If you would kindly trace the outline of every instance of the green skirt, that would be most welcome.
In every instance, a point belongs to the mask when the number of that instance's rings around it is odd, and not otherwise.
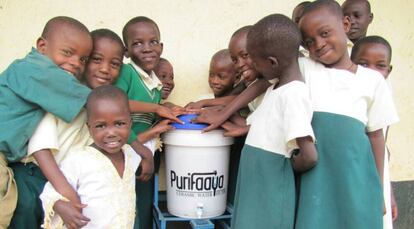
[[[237,183],[234,211],[231,227],[236,229],[271,228],[277,228],[286,229],[293,228],[294,220],[295,196],[295,188],[293,171],[289,159],[281,155],[266,151],[249,145],[245,145],[242,152]]]
[[[300,190],[296,220],[296,229],[360,229],[382,229],[383,201],[381,186],[369,140],[365,132],[365,125],[357,119],[346,116],[322,112],[315,112],[313,116],[312,125],[314,129],[318,154],[318,163],[316,167],[301,176]]]

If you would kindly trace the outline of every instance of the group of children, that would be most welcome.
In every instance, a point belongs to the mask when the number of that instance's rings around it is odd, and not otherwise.
[[[387,157],[385,144],[388,126],[398,121],[389,86],[385,80],[391,71],[391,48],[386,40],[378,36],[366,36],[367,28],[373,18],[369,2],[364,0],[347,0],[340,6],[337,2],[329,0],[319,0],[312,2],[302,2],[293,10],[292,21],[287,22],[285,16],[271,15],[263,19],[250,28],[245,43],[246,57],[260,78],[236,97],[226,96],[224,109],[203,109],[194,121],[210,123],[206,131],[222,126],[228,136],[247,135],[239,166],[234,214],[232,224],[234,228],[352,228],[392,228],[392,222],[397,216],[397,209],[390,185]],[[264,96],[256,110],[244,122],[236,122],[233,118],[236,112],[258,96]],[[285,64],[290,57],[289,48],[298,36],[302,38],[297,45],[297,55],[305,58],[299,58],[299,64],[293,59]],[[218,99],[214,101],[203,100],[187,105],[193,108],[218,104]],[[239,63],[235,53],[231,53],[235,68]],[[297,34],[292,23],[297,23],[301,34]],[[286,166],[282,158],[291,160],[292,165]],[[315,141],[316,151],[308,144],[302,144]],[[247,67],[237,69],[237,74],[242,74]],[[305,81],[306,88],[301,85],[300,81]],[[231,38],[229,49],[234,45]],[[295,74],[303,75],[295,79]],[[297,91],[287,95],[290,90]]]
[[[157,139],[161,133],[171,130],[170,121],[179,121],[175,116],[185,112],[201,112],[194,121],[211,123],[205,131],[222,126],[226,136],[238,137],[239,146],[234,146],[230,171],[233,180],[229,180],[229,201],[235,205],[231,228],[390,228],[393,220],[383,218],[383,213],[397,217],[396,206],[391,211],[391,192],[385,152],[386,129],[398,119],[386,80],[391,70],[391,47],[383,38],[376,36],[364,37],[373,18],[368,0],[346,0],[342,6],[332,0],[318,0],[299,4],[293,12],[292,20],[280,14],[269,15],[253,25],[240,28],[231,37],[228,48],[219,51],[211,58],[208,81],[214,95],[189,104],[184,108],[161,100],[167,99],[174,87],[173,66],[165,59],[161,58],[163,47],[157,23],[146,17],[136,17],[127,22],[122,31],[122,39],[111,30],[101,29],[90,32],[80,21],[67,17],[55,17],[47,23],[33,50],[23,59],[14,61],[0,76],[0,129],[9,131],[0,131],[0,228],[11,228],[107,228],[152,228],[154,153],[158,147]],[[127,64],[122,63],[124,55],[132,61]],[[354,43],[350,57],[348,50],[350,42]]]
[[[172,127],[167,124],[172,120],[179,121],[175,116],[183,110],[173,105],[160,105],[161,98],[166,99],[174,86],[172,65],[166,60],[159,61],[162,50],[157,26],[150,18],[136,17],[125,26],[123,40],[111,30],[101,29],[90,32],[80,21],[67,17],[55,17],[48,21],[41,36],[37,41],[37,47],[23,59],[14,61],[1,75],[0,125],[3,130],[0,137],[1,166],[1,201],[0,228],[59,228],[64,226],[68,228],[101,228],[110,226],[128,228],[151,228],[151,219],[153,187],[151,180],[154,168],[153,155],[155,148],[155,138]],[[125,49],[132,62],[127,65],[123,64]],[[156,124],[156,114],[167,119]],[[140,197],[135,204],[135,189]],[[153,71],[160,75],[159,80]]]

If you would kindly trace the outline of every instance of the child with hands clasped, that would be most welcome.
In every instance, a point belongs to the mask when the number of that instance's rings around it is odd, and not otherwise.
[[[305,80],[310,92],[314,112],[312,123],[317,141],[318,161],[318,166],[301,176],[300,189],[295,227],[299,229],[307,228],[382,228],[383,207],[384,203],[381,186],[385,145],[382,129],[398,121],[398,117],[387,85],[383,77],[377,72],[354,64],[349,57],[347,49],[347,36],[350,26],[349,18],[343,15],[342,10],[337,2],[328,0],[318,0],[307,6],[299,23],[302,34],[304,47],[309,50],[311,60],[301,58],[300,62]]]
[[[381,73],[388,83],[389,79],[388,77],[392,69],[391,61],[392,51],[390,44],[383,38],[379,36],[368,36],[358,40],[353,47],[351,57],[352,61],[357,64],[377,71]],[[398,209],[391,185],[389,170],[389,160],[390,154],[387,146],[385,150],[384,166],[383,185],[386,213],[384,216],[384,229],[392,229],[393,225],[392,222],[396,220],[398,216]],[[387,139],[389,128],[384,128],[385,143]]]
[[[265,93],[262,103],[247,119],[248,126],[242,129],[248,133],[241,156],[232,223],[232,228],[293,228],[295,211],[295,187],[293,169],[303,172],[313,167],[317,160],[317,154],[314,144],[314,134],[311,126],[312,112],[312,106],[309,96],[309,92],[301,76],[298,61],[298,49],[301,42],[300,32],[295,23],[285,16],[274,14],[264,18],[253,26],[247,36],[247,49],[256,70],[261,73],[266,80],[278,79],[278,83],[271,85]],[[299,149],[299,154],[292,155],[293,149]]]
[[[76,207],[56,191],[51,184],[47,183],[40,197],[46,214],[44,228],[62,228],[64,219],[66,228],[107,228],[113,226],[120,228],[132,228],[134,223],[135,209],[135,174],[141,159],[127,143],[131,125],[131,120],[127,96],[119,89],[113,86],[102,86],[93,90],[88,98],[86,107],[87,113],[87,125],[93,140],[93,144],[73,150],[61,164],[60,168],[68,181],[77,192],[81,200],[83,210],[81,214]]]

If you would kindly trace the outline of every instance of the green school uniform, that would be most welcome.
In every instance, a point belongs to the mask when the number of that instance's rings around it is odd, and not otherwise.
[[[294,175],[290,160],[292,150],[297,149],[296,137],[313,136],[311,124],[312,111],[307,88],[303,82],[294,81],[274,89],[274,85],[270,86],[264,96],[262,103],[246,120],[250,127],[241,155],[238,173],[233,216],[231,224],[232,228],[239,229],[265,228],[286,229],[293,229],[294,225],[295,203],[295,190]]]
[[[120,75],[115,85],[124,91],[127,95],[130,100],[135,100],[150,103],[159,104],[161,97],[161,92],[159,89],[155,88],[151,90],[146,86],[141,77],[134,67],[130,64],[124,64],[121,70]],[[133,132],[137,134],[147,130],[152,126],[156,119],[156,115],[153,113],[133,113],[132,115],[133,123],[132,128]]]
[[[302,175],[300,179],[300,188],[295,226],[298,229],[349,229],[363,229],[367,228],[378,229],[383,228],[383,206],[384,202],[380,180],[378,175],[370,141],[366,133],[376,131],[395,123],[398,119],[389,89],[382,75],[375,71],[359,66],[355,73],[339,69],[329,68],[302,57],[300,61],[302,74],[309,89],[314,111],[312,123],[315,133],[318,156],[318,162],[315,168]]]
[[[161,100],[161,90],[157,88],[149,89],[144,82],[141,76],[132,64],[124,64],[121,70],[120,76],[115,84],[117,86],[125,92],[130,100],[135,100],[143,102],[158,104]],[[136,180],[136,188],[137,212],[134,227],[136,229],[147,229],[152,228],[152,209],[154,190],[154,180],[152,177],[150,181],[144,182]],[[132,131],[137,135],[149,129],[153,125],[156,120],[156,115],[153,113],[135,113],[131,114],[133,122],[132,127]]]
[[[316,147],[318,154],[318,163],[316,167],[301,176],[300,190],[296,228],[326,229],[337,228],[345,229],[352,228],[362,228],[382,229],[382,190],[376,168],[370,142],[365,132],[365,124],[353,118],[337,114],[322,112],[315,112],[312,123],[317,141]]]
[[[87,87],[81,84],[77,79],[58,67],[50,59],[43,55],[33,48],[31,52],[23,59],[15,60],[0,76],[0,151],[5,155],[8,162],[13,162],[20,161],[27,153],[27,144],[36,127],[47,111],[68,122],[72,121],[80,111],[83,106],[90,91]]]
[[[76,78],[60,68],[47,57],[41,54],[34,48],[25,58],[14,61],[0,76],[0,151],[4,154],[14,173],[18,194],[17,205],[9,228],[39,228],[43,217],[39,198],[38,197],[46,181],[39,168],[35,165],[30,163],[25,165],[19,162],[23,157],[27,155],[27,145],[30,138],[41,120],[47,111],[70,123],[77,115],[86,102],[90,89],[80,83]]]

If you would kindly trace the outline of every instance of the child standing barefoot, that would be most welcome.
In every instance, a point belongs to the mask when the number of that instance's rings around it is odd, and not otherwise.
[[[309,93],[300,73],[298,62],[298,50],[300,43],[300,33],[294,22],[282,15],[275,14],[265,17],[252,27],[247,37],[247,49],[255,65],[256,70],[262,74],[265,79],[269,80],[279,78],[278,83],[268,88],[261,104],[247,119],[250,126],[242,127],[245,133],[249,130],[241,157],[237,185],[234,212],[232,223],[232,228],[242,229],[261,228],[293,228],[294,224],[295,202],[295,188],[293,171],[290,157],[296,170],[305,171],[311,168],[316,164],[317,156],[313,140],[313,133],[311,125],[312,107],[309,98]],[[300,154],[292,157],[293,149],[300,149]]]

